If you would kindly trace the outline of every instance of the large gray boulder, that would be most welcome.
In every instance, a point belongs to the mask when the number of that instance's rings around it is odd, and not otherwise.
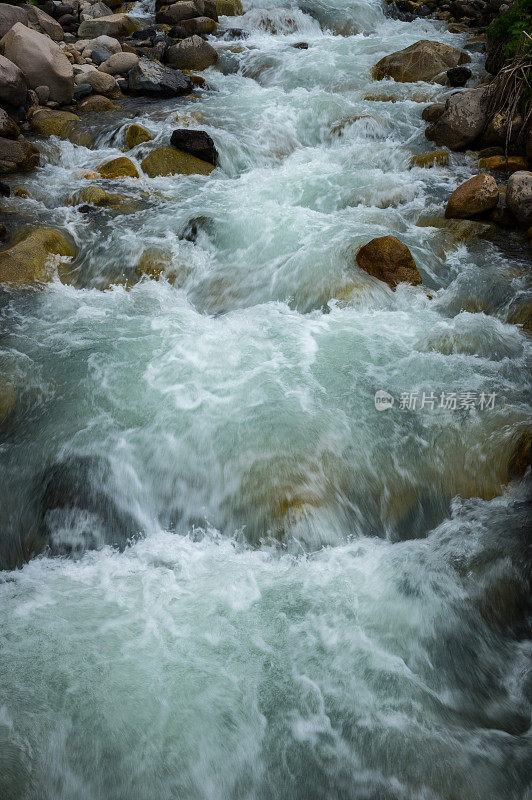
[[[54,19],[37,6],[26,5],[27,19],[27,25],[32,29],[49,36],[56,42],[63,41],[64,35],[62,26]]]
[[[112,15],[113,11],[110,7],[101,0],[97,0],[92,3],[87,0],[81,0],[79,8],[79,16],[80,22],[108,16]]]
[[[514,215],[523,228],[528,228],[532,226],[532,171],[522,171],[514,172],[508,179],[506,198],[506,203],[508,208]]]
[[[24,75],[17,65],[4,56],[0,55],[0,100],[18,108],[25,105],[28,85]]]
[[[13,140],[5,138],[0,138],[0,173],[7,173],[32,170],[38,165],[39,161],[40,153],[37,147],[33,144],[24,140]]]
[[[157,62],[143,58],[128,73],[130,93],[137,95],[158,96],[176,96],[189,93],[193,85],[189,77],[177,70],[166,67]]]
[[[132,34],[141,27],[140,21],[136,20],[124,13],[119,13],[93,19],[89,19],[82,22],[78,30],[78,36],[81,38],[94,38],[103,35],[109,36],[115,38],[126,37]]]
[[[427,128],[425,134],[427,138],[440,146],[446,146],[453,150],[460,150],[465,148],[477,139],[483,132],[486,122],[486,114],[491,90],[489,86],[483,86],[454,94],[447,100],[444,112],[435,122]]]
[[[50,90],[50,100],[62,103],[72,102],[74,81],[72,65],[56,43],[47,36],[30,29],[17,22],[0,41],[0,49],[8,59],[18,66],[26,77],[30,88],[34,89],[39,86],[48,86]]]
[[[180,69],[202,70],[216,63],[218,56],[217,51],[207,42],[198,35],[194,35],[183,40],[168,48],[167,53],[167,58],[169,64]]]
[[[373,67],[372,76],[376,81],[388,77],[398,82],[432,81],[439,74],[453,67],[470,62],[470,56],[462,51],[449,45],[427,40],[421,40],[404,49],[393,53],[383,58]]]
[[[27,25],[28,21],[27,11],[23,8],[5,3],[0,3],[0,37],[2,37],[18,22],[24,25]]]

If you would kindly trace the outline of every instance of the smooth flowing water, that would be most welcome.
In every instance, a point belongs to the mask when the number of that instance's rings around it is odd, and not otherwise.
[[[272,800],[280,798],[363,800],[523,800],[530,778],[530,638],[524,616],[529,566],[526,485],[507,483],[506,463],[515,439],[530,421],[529,344],[519,328],[505,323],[508,309],[528,292],[526,255],[519,242],[460,241],[433,224],[451,190],[475,171],[474,157],[452,153],[450,168],[409,169],[410,156],[427,149],[419,114],[426,103],[447,96],[440,85],[372,83],[369,68],[384,55],[423,38],[465,45],[435,21],[397,22],[386,18],[379,2],[271,2],[267,10],[248,0],[243,18],[222,19],[221,26],[245,28],[248,39],[220,42],[220,63],[205,73],[210,88],[195,99],[123,104],[164,145],[175,127],[199,127],[213,136],[221,162],[211,176],[123,180],[117,189],[134,199],[127,215],[100,208],[87,216],[66,202],[85,182],[81,172],[123,152],[117,116],[99,117],[93,150],[54,139],[40,141],[45,165],[23,182],[32,199],[12,198],[11,211],[68,228],[80,250],[67,285],[57,280],[42,292],[2,294],[0,367],[22,397],[16,412],[3,426],[0,450],[2,565],[21,564],[27,540],[46,531],[48,550],[21,568],[0,573],[0,797],[10,800]],[[410,246],[426,288],[402,286],[394,293],[356,268],[357,246],[390,232]],[[168,253],[167,279],[132,281],[141,251],[156,247]],[[38,507],[45,482],[86,498],[78,511]],[[440,408],[440,395],[475,393],[475,408]],[[375,391],[391,392],[396,404],[384,412],[375,409]],[[418,393],[416,408],[400,408],[400,393]],[[139,164],[152,142],[131,151]],[[481,74],[482,55],[472,52],[474,68]],[[420,408],[423,393],[437,400]]]

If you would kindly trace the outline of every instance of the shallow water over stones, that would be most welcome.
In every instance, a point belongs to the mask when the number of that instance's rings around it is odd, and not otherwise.
[[[306,1],[298,4],[245,2],[243,17],[222,19],[220,25],[248,30],[246,39],[214,40],[221,56],[193,100],[120,100],[120,110],[83,117],[91,148],[52,138],[39,140],[42,168],[20,180],[30,197],[5,200],[6,216],[64,227],[77,244],[79,256],[44,291],[0,294],[0,372],[18,398],[14,409],[0,424],[1,565],[12,568],[45,544],[50,548],[20,569],[1,572],[0,795],[15,800],[138,800],[182,798],[293,798],[521,800],[529,782],[530,708],[526,483],[509,484],[506,465],[519,434],[530,424],[530,341],[506,316],[530,292],[526,247],[518,237],[479,239],[463,227],[442,228],[439,220],[451,191],[476,171],[472,155],[451,153],[449,167],[410,168],[411,156],[428,151],[420,111],[450,92],[439,85],[371,82],[370,68],[386,54],[424,38],[463,47],[466,37],[450,34],[434,21],[399,22],[386,19],[379,3]],[[154,148],[167,145],[174,128],[205,129],[219,153],[218,167],[209,175],[88,181],[84,175],[103,162],[126,155],[138,167]],[[410,247],[424,284],[390,290],[356,267],[355,253],[368,239],[392,234]],[[125,201],[85,210],[71,198],[93,183]],[[134,119],[153,136],[124,153],[125,131]],[[475,394],[476,407],[440,407],[440,396]],[[394,407],[380,413],[373,402],[378,389],[395,397]],[[416,408],[399,408],[401,393],[417,396]],[[479,407],[481,395],[495,395],[493,407]],[[482,56],[472,52],[472,66],[479,73]]]

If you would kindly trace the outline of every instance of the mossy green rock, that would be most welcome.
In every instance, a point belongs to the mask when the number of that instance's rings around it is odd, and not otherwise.
[[[168,176],[176,174],[188,175],[195,174],[208,175],[213,171],[214,166],[200,159],[172,147],[167,146],[158,148],[150,153],[142,162],[141,166],[143,170],[149,177]]]
[[[91,142],[91,138],[90,134],[83,130],[80,117],[70,112],[48,109],[40,109],[31,116],[30,125],[31,129],[36,133],[45,137],[56,136],[61,139],[70,141],[77,145],[90,146]]]
[[[439,166],[447,166],[449,162],[449,153],[444,149],[426,153],[413,155],[410,161],[410,168],[415,167],[430,168],[436,165]]]
[[[524,431],[516,441],[509,460],[508,467],[508,477],[510,480],[524,476],[527,469],[531,464],[532,448],[532,431]]]
[[[0,284],[7,284],[16,288],[36,285],[50,280],[53,274],[52,264],[54,256],[59,256],[73,258],[76,254],[75,244],[62,232],[54,228],[35,228],[23,232],[16,242],[0,253]]]
[[[139,174],[135,165],[131,160],[126,157],[118,157],[102,164],[97,167],[98,173],[104,178],[111,179],[125,177],[139,178]]]
[[[127,128],[125,135],[125,143],[127,148],[131,149],[140,144],[151,140],[153,135],[144,127],[136,123],[134,123]]]
[[[100,187],[92,185],[84,188],[74,194],[68,201],[70,205],[76,205],[87,204],[100,207],[118,204],[124,200],[123,196],[116,194],[111,194]]]
[[[243,14],[243,8],[241,0],[215,0],[216,10],[219,16],[238,16]]]

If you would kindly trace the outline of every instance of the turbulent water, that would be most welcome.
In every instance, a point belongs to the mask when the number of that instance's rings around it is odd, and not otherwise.
[[[427,149],[419,116],[425,103],[447,96],[441,85],[372,83],[369,68],[384,55],[426,37],[463,47],[465,40],[432,21],[405,23],[385,18],[380,3],[344,0],[268,4],[247,1],[243,18],[221,19],[221,27],[243,27],[250,35],[242,41],[219,40],[220,63],[205,73],[209,88],[192,101],[124,102],[126,117],[99,116],[92,150],[54,139],[40,141],[44,165],[23,183],[32,197],[5,201],[11,213],[68,228],[80,251],[66,283],[57,280],[41,292],[1,295],[0,369],[20,395],[19,407],[2,428],[0,451],[2,565],[21,566],[27,542],[46,533],[48,550],[19,569],[0,572],[0,797],[6,800],[278,800],[514,800],[523,800],[530,782],[530,642],[524,618],[528,569],[526,484],[507,484],[506,462],[518,434],[530,423],[529,344],[520,329],[505,322],[509,309],[528,292],[526,255],[518,239],[459,241],[433,223],[451,190],[476,170],[473,156],[452,153],[450,168],[408,169],[411,155]],[[187,125],[208,131],[220,152],[220,165],[210,176],[123,180],[117,190],[133,199],[129,215],[102,209],[86,215],[66,202],[86,182],[81,173],[120,153],[128,115],[150,128],[156,144],[167,144],[172,129]],[[358,269],[353,256],[361,243],[392,232],[409,246],[422,273],[424,288],[403,286],[393,293]],[[132,281],[140,253],[157,246],[172,258],[166,279]],[[82,513],[38,506],[53,484],[91,497]],[[476,407],[440,408],[440,396],[473,392]],[[378,389],[394,395],[394,407],[377,412],[373,398]],[[401,393],[417,393],[416,408],[401,407]],[[138,164],[153,145],[149,142],[131,152]],[[482,55],[472,52],[474,68],[481,75]],[[423,394],[437,400],[420,408]]]

